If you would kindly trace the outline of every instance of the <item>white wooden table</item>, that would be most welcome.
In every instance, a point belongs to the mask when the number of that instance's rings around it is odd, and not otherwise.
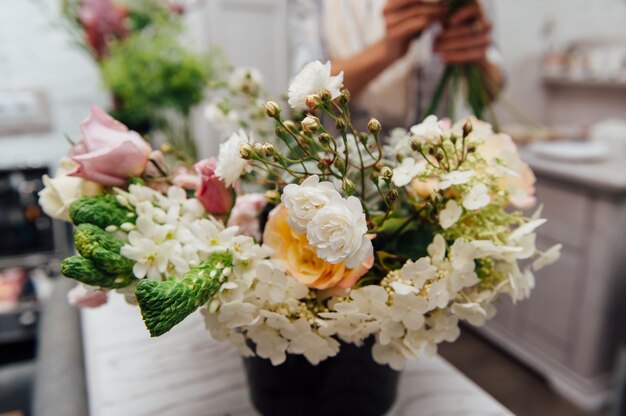
[[[82,324],[91,416],[225,416],[240,416],[257,415],[250,402],[241,359],[235,349],[228,344],[214,342],[204,328],[202,318],[199,313],[192,315],[170,332],[159,338],[151,339],[142,323],[138,309],[126,304],[120,296],[112,296],[108,304],[99,309],[82,311]],[[411,361],[401,377],[399,396],[389,415],[447,415],[491,416],[512,414],[439,356],[422,362]]]

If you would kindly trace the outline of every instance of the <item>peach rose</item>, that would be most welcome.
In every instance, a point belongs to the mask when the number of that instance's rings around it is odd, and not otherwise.
[[[344,263],[332,264],[325,261],[317,256],[315,248],[310,245],[305,234],[298,234],[292,230],[288,223],[288,210],[282,203],[270,213],[263,236],[264,243],[275,250],[273,257],[283,262],[289,275],[302,284],[315,289],[327,289],[335,287],[350,288],[372,267],[374,260],[373,256],[354,269],[348,269]]]
[[[522,209],[529,209],[536,203],[535,192],[535,185],[536,179],[534,174],[528,165],[521,160],[517,147],[510,136],[503,134],[492,134],[484,137],[484,142],[478,147],[477,152],[489,162],[496,171],[494,173],[500,177],[500,184],[501,188],[509,192],[511,204],[517,208]],[[501,160],[504,163],[503,167],[497,163]]]

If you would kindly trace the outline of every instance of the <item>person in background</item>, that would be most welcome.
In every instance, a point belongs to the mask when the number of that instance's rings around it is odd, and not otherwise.
[[[368,114],[378,118],[386,127],[409,126],[422,120],[443,70],[444,64],[479,63],[492,84],[500,88],[504,79],[498,65],[499,57],[491,39],[492,25],[479,2],[471,2],[448,18],[449,10],[442,2],[420,0],[295,0],[292,32],[294,73],[313,59],[331,60],[333,73],[344,72],[344,84],[354,97],[356,116]]]

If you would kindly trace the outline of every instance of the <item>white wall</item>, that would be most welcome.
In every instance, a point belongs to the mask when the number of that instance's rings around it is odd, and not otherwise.
[[[101,89],[97,70],[89,56],[70,44],[67,34],[52,22],[58,18],[58,0],[4,0],[0,0],[0,88],[25,88],[38,87],[47,91],[50,99],[54,130],[48,134],[0,137],[0,166],[32,162],[53,163],[68,149],[62,133],[76,137],[82,120],[92,104],[106,105],[107,98]],[[589,37],[626,37],[626,0],[495,0],[497,27],[496,37],[505,59],[508,73],[507,99],[538,121],[564,123],[572,121],[587,123],[615,113],[624,115],[624,92],[598,91],[565,91],[547,94],[541,84],[539,74],[541,57],[547,46],[540,32],[548,20],[555,20],[554,43],[559,46],[571,40]],[[190,20],[195,37],[208,37],[210,30],[202,16],[202,9],[214,0],[197,0],[193,3],[200,10]],[[241,37],[250,36],[250,31],[242,30]],[[48,7],[37,7],[37,1]]]
[[[556,90],[546,91],[541,83],[540,71],[542,55],[551,46],[559,48],[574,40],[590,38],[615,38],[626,39],[626,1],[622,0],[494,0],[496,27],[495,38],[499,45],[504,57],[508,78],[505,94],[507,99],[534,119],[539,121],[560,124],[574,122],[586,124],[611,115],[626,117],[626,90],[613,91],[586,89]],[[554,28],[550,43],[541,33],[548,22],[553,22]]]
[[[43,134],[0,137],[0,166],[9,166],[17,164],[54,164],[59,157],[67,152],[68,145],[63,136],[64,132],[73,137],[77,137],[79,130],[79,124],[86,116],[92,104],[106,105],[107,97],[99,88],[99,78],[97,70],[89,57],[82,51],[70,44],[67,33],[58,26],[58,0],[0,0],[0,89],[40,88],[46,91],[49,98],[53,129],[50,133]]]

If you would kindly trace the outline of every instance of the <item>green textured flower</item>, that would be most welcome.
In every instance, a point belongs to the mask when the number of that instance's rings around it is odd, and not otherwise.
[[[84,197],[79,199],[72,204],[70,208],[69,215],[72,222],[76,225],[88,223],[96,225],[101,228],[104,229],[111,225],[120,227],[119,226],[126,222],[134,223],[137,215],[124,207],[111,195],[99,195],[92,197]]]
[[[218,291],[231,269],[233,260],[230,252],[213,253],[210,258],[179,278],[173,276],[164,281],[145,279],[140,281],[136,289],[135,294],[139,304],[144,322],[151,335],[155,337],[162,335],[170,330],[198,308],[206,303]]]

